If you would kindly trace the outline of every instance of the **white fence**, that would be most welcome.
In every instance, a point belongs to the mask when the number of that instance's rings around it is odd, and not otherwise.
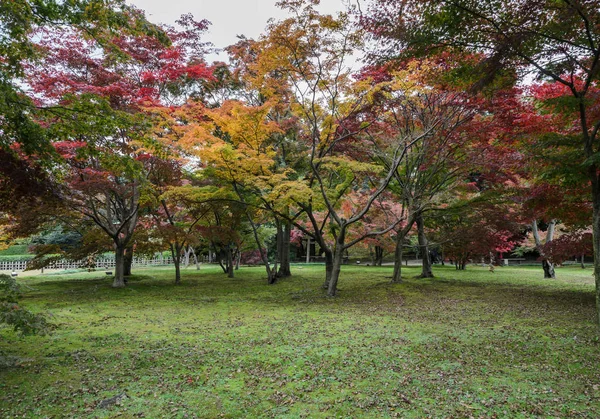
[[[172,265],[173,261],[171,257],[139,258],[134,256],[133,263],[133,267]],[[76,262],[64,260],[54,262],[43,269],[69,269],[88,268],[90,264],[86,261],[80,261]],[[0,261],[0,271],[24,271],[27,267],[28,261]],[[94,267],[98,269],[115,268],[115,258],[101,258],[94,261]],[[208,262],[208,256],[200,257],[198,258],[203,262]],[[182,265],[185,265],[185,258],[182,258]],[[190,260],[190,264],[192,264],[193,260]]]

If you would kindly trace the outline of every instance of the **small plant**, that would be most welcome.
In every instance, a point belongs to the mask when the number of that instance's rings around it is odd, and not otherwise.
[[[48,333],[51,326],[43,315],[39,314],[35,314],[21,306],[18,302],[21,293],[20,288],[15,278],[4,274],[0,274],[0,325],[5,324],[13,327],[13,330],[23,335],[44,334]]]

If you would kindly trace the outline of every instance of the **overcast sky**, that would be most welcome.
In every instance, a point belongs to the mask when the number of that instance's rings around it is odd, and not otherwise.
[[[145,11],[147,16],[151,22],[173,24],[175,20],[184,13],[192,13],[197,20],[208,19],[212,24],[205,40],[212,42],[218,49],[234,44],[237,40],[236,35],[244,35],[249,38],[257,38],[264,29],[270,18],[282,19],[287,15],[275,6],[276,0],[128,0]],[[345,0],[322,0],[319,9],[322,13],[333,13],[345,9]],[[209,56],[208,62],[218,58]],[[225,56],[221,55],[218,59],[225,60]]]

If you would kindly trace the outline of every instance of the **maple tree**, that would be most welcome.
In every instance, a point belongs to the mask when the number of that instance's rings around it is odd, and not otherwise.
[[[41,120],[54,137],[60,139],[52,144],[62,158],[62,172],[58,178],[69,184],[60,191],[60,198],[98,225],[114,243],[116,263],[114,287],[124,286],[125,249],[130,259],[133,248],[130,244],[139,215],[140,202],[143,192],[149,186],[148,177],[154,167],[152,153],[168,153],[168,144],[156,143],[149,126],[149,119],[144,110],[149,107],[174,106],[192,96],[199,81],[210,77],[211,70],[201,58],[203,51],[200,38],[208,23],[204,21],[196,22],[189,16],[183,16],[179,23],[183,28],[180,32],[166,27],[171,43],[165,44],[155,37],[124,34],[111,39],[111,49],[98,51],[94,43],[72,28],[41,28],[37,45],[45,54],[46,71],[40,73],[33,63],[26,67],[27,83],[37,95],[42,106],[53,106],[53,112]]]
[[[585,269],[584,258],[593,254],[593,249],[592,232],[588,229],[582,229],[568,232],[545,244],[543,250],[544,253],[550,262],[554,264],[560,264],[573,257],[577,258],[581,258],[581,267]]]
[[[391,1],[375,0],[364,22],[374,36],[382,42],[384,55],[420,55],[447,48],[461,49],[484,54],[485,59],[475,66],[470,66],[474,88],[478,88],[497,82],[503,78],[504,82],[532,71],[550,82],[564,113],[571,121],[573,143],[577,144],[581,155],[585,157],[585,171],[593,204],[594,272],[596,283],[597,321],[600,321],[600,173],[597,156],[600,145],[598,134],[600,127],[600,116],[597,111],[598,79],[600,68],[600,35],[597,23],[600,18],[600,5],[598,1],[580,2],[543,0],[523,2],[509,0],[476,2],[465,0],[431,1]]]
[[[262,124],[265,110],[247,106],[231,99],[211,109],[194,97],[184,105],[177,107],[153,107],[149,110],[155,123],[153,134],[157,141],[175,152],[182,165],[186,165],[190,173],[184,183],[167,187],[160,197],[168,207],[170,199],[176,205],[180,224],[185,225],[185,218],[191,221],[195,232],[189,230],[185,235],[194,241],[206,243],[210,252],[216,255],[217,261],[230,278],[234,276],[234,259],[239,259],[242,236],[242,225],[240,217],[248,218],[252,211],[242,199],[249,195],[236,193],[236,189],[248,184],[256,170],[253,164],[262,159],[260,149],[268,131],[254,130],[252,124]],[[192,213],[204,213],[204,220],[189,218]],[[236,147],[241,144],[243,149],[238,153]],[[262,162],[269,166],[268,157]],[[255,225],[258,233],[260,227]],[[269,178],[263,173],[263,178]],[[161,212],[166,213],[164,207]]]
[[[555,226],[560,223],[568,225],[573,231],[590,226],[592,209],[589,200],[588,186],[586,179],[585,158],[578,150],[578,141],[573,131],[572,119],[568,112],[563,112],[563,99],[556,96],[556,85],[549,83],[536,83],[523,92],[521,102],[512,107],[522,114],[520,120],[513,121],[514,126],[510,131],[516,139],[512,144],[521,156],[521,168],[514,172],[520,174],[515,189],[519,200],[523,205],[523,217],[529,222],[535,250],[539,253],[545,278],[555,278],[554,263],[546,256],[546,249],[552,248],[550,243],[554,240]],[[544,225],[545,238],[540,237],[538,224]]]
[[[235,261],[240,252],[243,239],[242,231],[244,227],[241,222],[243,210],[241,206],[236,203],[232,195],[212,185],[206,186],[196,185],[188,181],[181,184],[172,184],[155,195],[152,201],[159,205],[150,205],[156,239],[169,246],[174,262],[176,274],[176,283],[180,283],[180,266],[184,257],[189,257],[190,249],[207,245],[210,252],[214,252],[218,262],[229,277],[233,277]]]
[[[453,67],[453,56],[442,56],[427,60],[411,60],[400,65],[391,63],[386,66],[367,67],[360,76],[374,80],[396,80],[409,93],[394,98],[385,105],[391,112],[385,123],[389,132],[396,133],[412,129],[416,126],[432,126],[428,134],[409,148],[401,165],[396,169],[390,188],[403,205],[406,221],[396,230],[395,267],[392,282],[401,282],[402,248],[404,244],[404,238],[415,225],[423,259],[421,277],[432,277],[430,254],[425,231],[425,214],[451,199],[453,188],[462,181],[473,168],[472,149],[477,136],[469,132],[469,124],[477,113],[478,98],[446,84],[443,75]],[[387,138],[383,136],[374,141],[377,147]],[[389,165],[385,154],[377,157]]]
[[[245,246],[245,242],[254,242],[256,238],[252,232],[247,232],[250,228],[243,222],[247,217],[247,208],[235,200],[235,196],[222,188],[214,192],[215,195],[210,202],[212,209],[211,215],[201,228],[201,233],[203,240],[208,243],[209,252],[214,252],[217,262],[228,277],[234,278],[234,272],[239,266],[240,260]],[[261,243],[265,240],[265,235],[258,233],[262,229],[257,227],[258,236]],[[265,250],[261,248],[258,261],[260,263],[264,262],[262,254]],[[214,199],[214,197],[223,196],[224,191],[227,197],[225,203],[220,198]]]
[[[188,180],[184,179],[184,175],[181,162],[174,158],[166,159],[148,155],[144,157],[151,166],[148,171],[149,191],[142,205],[142,217],[141,222],[144,226],[148,237],[140,242],[152,242],[151,249],[159,249],[158,243],[169,248],[173,260],[175,271],[175,284],[181,284],[181,265],[186,249],[198,243],[199,223],[209,210],[199,205],[190,205],[187,190],[190,185]]]
[[[280,132],[278,125],[266,118],[272,107],[271,103],[267,102],[259,106],[248,106],[238,101],[226,101],[217,109],[205,109],[203,115],[211,121],[200,125],[192,140],[191,148],[196,147],[199,141],[203,145],[196,152],[206,166],[205,175],[215,179],[231,191],[244,207],[245,218],[252,229],[256,244],[267,273],[269,283],[274,283],[278,269],[271,267],[264,245],[259,234],[259,225],[254,218],[260,215],[253,208],[257,206],[256,199],[267,205],[275,205],[268,195],[278,183],[287,178],[285,173],[277,173],[274,159],[275,153],[271,144],[273,135]]]
[[[392,219],[403,219],[402,206],[396,203],[390,193],[385,193],[376,200],[373,205],[371,210],[349,233],[349,238],[353,239],[381,227],[389,224]],[[386,255],[394,252],[395,246],[395,240],[393,239],[394,229],[386,234],[375,236],[369,236],[364,240],[355,246],[367,249],[371,259],[372,266],[381,266]],[[352,201],[363,201],[360,205],[364,205],[364,200],[369,198],[364,194],[352,194],[347,198]]]
[[[469,260],[488,260],[490,264],[494,264],[498,254],[512,251],[523,239],[523,224],[518,216],[516,205],[503,197],[494,190],[484,191],[474,191],[464,187],[460,198],[447,207],[436,211],[431,214],[431,224],[434,229],[433,236],[439,242],[443,249],[444,256],[453,261],[457,269],[464,270]]]
[[[38,47],[39,38],[35,34],[42,30],[74,29],[97,49],[107,51],[113,48],[112,40],[117,33],[145,35],[167,44],[169,40],[158,27],[148,22],[142,12],[120,0],[101,1],[97,0],[68,1],[46,0],[3,1],[0,7],[0,20],[2,24],[2,34],[0,41],[0,111],[2,117],[2,128],[0,132],[0,173],[2,193],[15,193],[28,192],[34,195],[39,188],[34,187],[18,190],[17,185],[28,184],[42,186],[40,174],[47,171],[56,155],[50,143],[55,137],[45,124],[39,121],[58,110],[65,110],[66,105],[46,104],[38,102],[25,81],[25,63],[34,63],[42,68],[45,64],[46,53]]]
[[[75,155],[68,156],[64,154],[67,170],[64,175],[67,184],[60,194],[62,200],[81,214],[93,221],[114,242],[115,258],[115,278],[112,287],[121,287],[125,285],[124,278],[124,263],[125,251],[133,235],[139,215],[140,199],[145,182],[145,176],[143,164],[139,160],[131,159],[127,156],[119,156],[114,154],[115,146],[111,141],[104,146],[108,148],[102,150],[97,142],[92,148],[82,144],[77,148]],[[60,144],[55,144],[61,151]],[[70,150],[73,144],[68,144]]]
[[[344,253],[352,246],[366,238],[389,232],[400,220],[395,219],[380,230],[370,231],[351,240],[347,240],[351,227],[363,219],[379,196],[385,191],[394,171],[404,156],[406,149],[429,129],[402,136],[388,148],[392,163],[390,168],[372,162],[370,148],[366,140],[357,138],[372,125],[372,135],[382,127],[375,124],[375,112],[362,112],[364,108],[379,105],[383,110],[384,106],[375,102],[382,97],[368,82],[351,80],[348,62],[352,50],[360,47],[361,32],[352,25],[348,14],[343,13],[336,17],[318,14],[310,2],[280,2],[280,6],[291,12],[294,17],[272,24],[267,33],[259,42],[261,53],[251,69],[266,86],[285,82],[289,90],[290,108],[297,120],[296,125],[298,140],[304,144],[303,157],[306,170],[303,184],[289,184],[297,190],[303,188],[304,196],[292,196],[289,202],[308,219],[305,224],[294,222],[306,234],[313,237],[325,255],[326,267],[326,284],[329,296],[335,295]],[[359,192],[359,185],[370,185],[360,192],[368,197],[357,207],[345,199],[350,192]],[[355,114],[362,113],[367,119],[356,125]]]
[[[298,220],[302,215],[302,211],[295,211],[290,207],[289,192],[283,191],[292,189],[294,180],[302,177],[306,171],[304,164],[303,153],[305,146],[302,142],[298,141],[296,125],[297,116],[293,113],[291,97],[293,93],[288,80],[280,75],[269,55],[263,48],[264,42],[242,37],[239,42],[227,48],[233,66],[232,75],[237,84],[237,93],[248,105],[261,106],[268,102],[271,107],[265,117],[279,127],[279,132],[275,133],[269,139],[274,155],[274,170],[278,173],[285,173],[289,182],[274,195],[263,195],[262,204],[272,215],[277,230],[276,237],[276,259],[279,263],[277,277],[286,277],[291,275],[289,254],[293,220]]]
[[[181,264],[192,248],[207,247],[231,278],[245,251],[264,264],[269,284],[291,274],[289,255],[292,236],[314,239],[324,255],[326,292],[335,296],[343,259],[353,245],[366,246],[380,265],[384,252],[395,252],[394,282],[401,282],[402,253],[409,234],[414,231],[423,260],[422,277],[432,277],[429,245],[439,246],[462,270],[469,259],[510,251],[522,238],[525,223],[530,226],[547,277],[554,277],[554,263],[589,252],[590,223],[595,243],[600,243],[600,178],[597,159],[599,122],[597,78],[600,40],[596,39],[597,2],[432,1],[374,0],[366,15],[353,8],[334,16],[318,14],[315,0],[285,0],[278,3],[291,17],[271,23],[257,40],[244,38],[228,48],[232,63],[209,66],[203,58],[209,46],[201,40],[209,24],[184,14],[178,28],[147,26],[142,13],[117,1],[54,2],[49,0],[19,11],[13,3],[0,6],[0,16],[7,16],[7,37],[0,39],[0,49],[9,59],[0,59],[0,108],[5,114],[0,135],[0,185],[1,207],[3,224],[20,221],[12,234],[68,225],[84,232],[77,247],[50,242],[37,245],[39,267],[56,257],[83,258],[111,245],[115,250],[117,263],[114,287],[125,286],[126,265],[134,250],[148,252],[169,248],[175,264],[175,283],[181,283]],[[365,34],[370,33],[377,42],[376,63],[354,71],[354,55],[366,51]],[[533,68],[542,78],[528,87],[514,88],[516,80]],[[554,225],[566,223],[570,231],[553,239]],[[595,247],[597,289],[600,290],[600,250]],[[589,220],[589,183],[592,187],[594,220]],[[547,225],[546,244],[538,233],[541,223]]]

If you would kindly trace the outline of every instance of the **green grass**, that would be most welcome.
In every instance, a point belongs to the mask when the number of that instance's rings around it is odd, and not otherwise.
[[[557,280],[542,280],[540,268],[498,268],[494,274],[475,266],[461,272],[449,267],[437,267],[435,280],[416,280],[417,268],[405,268],[406,283],[390,285],[391,268],[344,267],[338,298],[326,298],[321,286],[323,266],[295,266],[292,278],[267,287],[262,268],[243,268],[230,280],[214,267],[183,271],[183,286],[173,286],[169,268],[139,271],[126,289],[114,290],[101,272],[22,278],[31,288],[22,302],[30,309],[50,313],[58,328],[51,336],[21,338],[6,329],[0,331],[0,351],[13,366],[0,368],[0,417],[189,418],[197,417],[358,418],[575,417],[600,418],[600,344],[594,318],[593,280],[590,269],[560,268]],[[97,408],[99,402],[123,392],[129,396],[119,404],[106,409]]]

